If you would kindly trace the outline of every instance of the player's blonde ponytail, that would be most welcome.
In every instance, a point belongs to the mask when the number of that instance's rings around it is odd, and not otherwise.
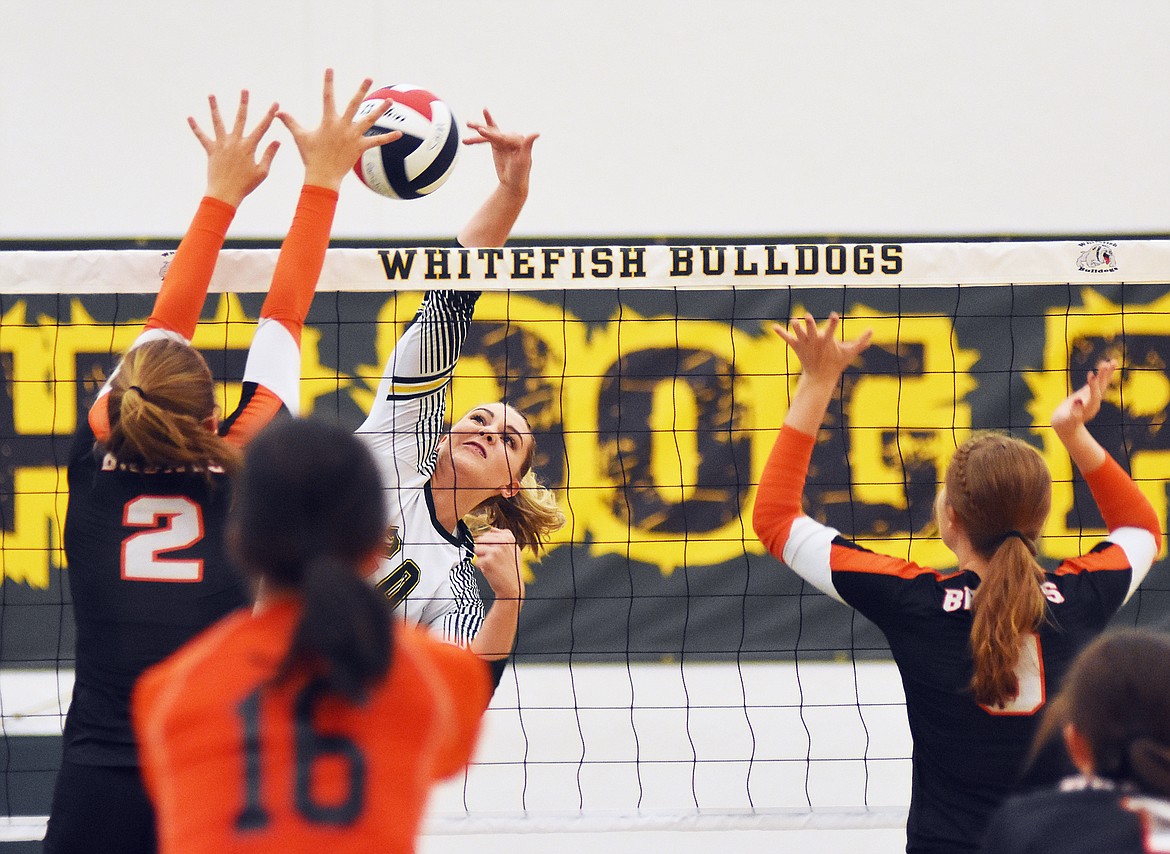
[[[565,517],[559,506],[555,493],[546,486],[540,483],[533,471],[529,469],[520,480],[520,488],[516,494],[509,498],[497,496],[481,504],[463,519],[474,537],[491,527],[508,530],[513,533],[519,546],[530,551],[534,557],[540,557],[546,548],[549,537],[565,525]]]
[[[127,352],[113,378],[109,395],[110,433],[105,447],[120,463],[142,467],[172,468],[185,467],[204,470],[210,463],[231,472],[239,468],[240,453],[208,427],[208,420],[217,413],[211,371],[198,351],[183,342],[168,338],[145,343]]]
[[[1044,571],[1035,559],[1036,545],[1050,508],[1051,476],[1042,458],[1030,445],[1002,434],[981,434],[959,447],[946,473],[946,500],[974,548],[987,563],[972,601],[971,651],[974,665],[970,688],[976,702],[991,708],[1003,707],[1020,694],[1016,670],[1025,636],[1034,632],[1045,618]]]

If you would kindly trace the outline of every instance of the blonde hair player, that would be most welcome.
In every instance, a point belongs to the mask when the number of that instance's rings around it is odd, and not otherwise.
[[[382,471],[390,527],[386,555],[372,579],[410,623],[427,625],[453,643],[466,646],[493,663],[497,681],[513,648],[525,590],[521,572],[520,549],[540,556],[550,535],[565,523],[552,492],[538,482],[532,467],[537,446],[525,416],[503,401],[486,402],[462,416],[444,434],[445,396],[472,319],[479,292],[430,291],[389,358],[368,417],[356,433],[369,444]],[[503,246],[528,196],[532,146],[538,136],[501,131],[485,109],[483,122],[467,124],[475,133],[464,144],[489,144],[500,183],[459,234],[459,244],[466,248]],[[475,579],[477,567],[493,590],[495,602],[486,611]]]
[[[340,116],[334,107],[332,72],[325,73],[322,124],[307,132],[273,105],[252,131],[246,131],[248,95],[242,95],[233,127],[224,126],[214,97],[210,99],[212,131],[206,134],[192,118],[188,122],[208,156],[207,192],[169,267],[149,320],[76,430],[68,461],[69,501],[63,537],[77,628],[75,684],[65,726],[63,762],[56,782],[45,844],[45,852],[154,852],[154,814],[143,790],[130,718],[130,690],[140,673],[222,616],[249,603],[248,591],[224,553],[223,536],[231,499],[230,478],[239,465],[240,449],[281,410],[298,411],[301,331],[323,261],[341,181],[361,152],[394,136],[362,137],[369,124],[352,120],[371,82],[367,80]],[[283,244],[246,363],[239,408],[221,422],[210,372],[202,356],[190,345],[225,234],[240,202],[265,179],[277,148],[272,142],[257,159],[259,143],[277,114],[290,129],[305,165],[304,184],[290,231]]]
[[[1059,684],[1076,653],[1098,634],[1145,577],[1160,546],[1160,524],[1149,502],[1087,429],[1117,368],[1106,360],[1053,412],[1052,427],[1086,480],[1110,532],[1088,552],[1046,572],[1036,561],[1037,543],[1049,511],[1051,482],[1045,462],[1031,446],[1002,434],[979,434],[957,448],[935,506],[942,541],[955,553],[958,570],[947,574],[859,547],[801,512],[801,499],[817,434],[845,368],[869,345],[869,331],[853,341],[837,338],[839,318],[834,313],[820,329],[810,315],[775,330],[801,361],[801,375],[782,428],[761,477],[754,513],[754,529],[769,551],[822,592],[857,609],[882,629],[901,674],[914,746],[907,852],[976,851],[991,812],[1010,794],[1027,753],[1048,688]]]

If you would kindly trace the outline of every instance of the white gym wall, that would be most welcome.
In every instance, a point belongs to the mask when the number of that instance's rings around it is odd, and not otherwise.
[[[91,2],[0,0],[0,238],[177,236],[183,231],[203,185],[203,155],[183,121],[189,113],[206,120],[205,96],[214,91],[230,114],[238,88],[251,88],[257,111],[277,99],[304,122],[317,120],[321,71],[332,64],[346,96],[361,78],[426,85],[449,101],[462,122],[487,105],[507,128],[542,131],[531,198],[517,232],[532,236],[1063,233],[1085,236],[1170,230],[1170,91],[1164,37],[1170,29],[1170,6],[1158,0],[1048,2],[895,0],[591,0],[587,3],[534,0],[437,0],[425,4],[367,0],[203,0]],[[465,150],[451,182],[431,199],[404,203],[380,199],[354,182],[345,188],[334,235],[357,238],[450,236],[494,180],[486,149]],[[297,154],[286,132],[277,130],[285,145],[269,182],[244,205],[231,235],[278,238],[287,228],[300,175]]]

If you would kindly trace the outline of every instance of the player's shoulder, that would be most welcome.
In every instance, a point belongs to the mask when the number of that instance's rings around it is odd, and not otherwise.
[[[169,656],[146,669],[134,686],[133,702],[137,715],[162,713],[176,702],[181,703],[187,692],[197,686],[200,693],[213,689],[218,682],[216,674],[233,665],[224,657],[224,649],[230,646],[234,637],[243,630],[249,619],[249,614],[242,610],[225,617],[190,640]]]
[[[474,688],[476,683],[489,679],[488,668],[485,662],[467,648],[451,643],[418,626],[399,623],[395,625],[393,667],[402,661],[428,675],[441,674],[446,682],[454,685],[462,690]]]
[[[955,580],[964,577],[961,571],[946,573],[901,557],[874,551],[859,543],[838,535],[831,541],[831,564],[834,574],[847,573],[863,578],[877,578],[905,582],[952,584]]]

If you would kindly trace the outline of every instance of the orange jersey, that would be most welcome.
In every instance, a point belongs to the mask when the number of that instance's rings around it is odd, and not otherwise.
[[[305,673],[274,686],[269,683],[288,647],[300,607],[287,600],[256,616],[242,613],[229,617],[144,674],[134,691],[133,716],[145,781],[156,810],[161,854],[208,852],[412,852],[429,793],[436,782],[458,772],[470,761],[490,692],[487,666],[470,652],[431,638],[411,626],[395,625],[395,645],[389,674],[360,706],[327,693]]]

